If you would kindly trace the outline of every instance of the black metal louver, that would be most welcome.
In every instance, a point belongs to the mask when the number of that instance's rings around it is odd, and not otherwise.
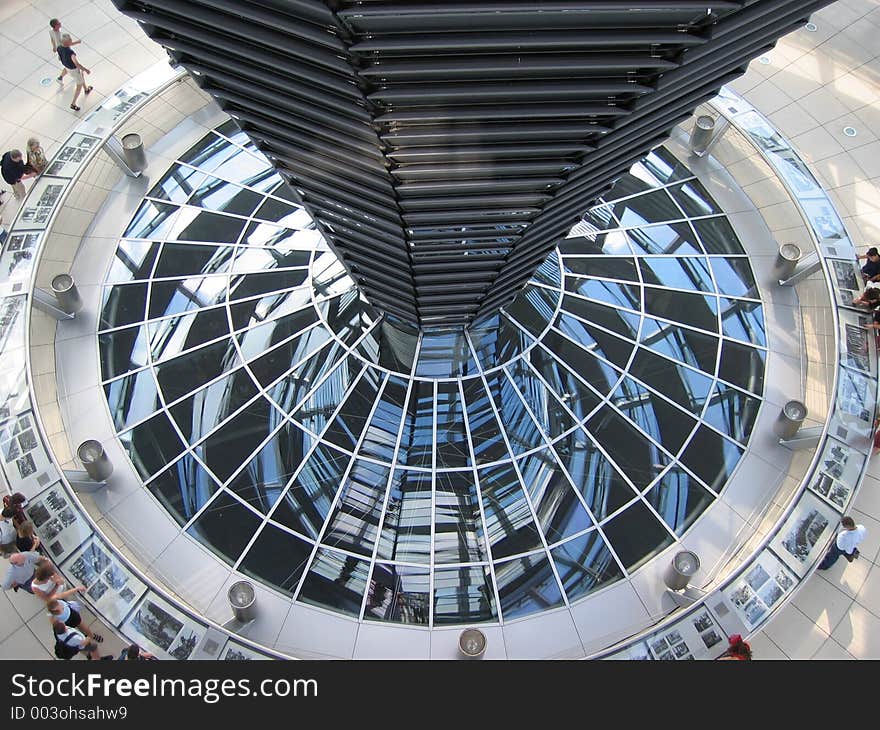
[[[140,22],[148,35],[166,48],[246,131],[289,183],[371,303],[384,312],[421,327],[462,326],[510,301],[585,209],[625,171],[726,83],[744,72],[748,62],[831,0],[528,2],[326,0],[112,0],[124,14]]]

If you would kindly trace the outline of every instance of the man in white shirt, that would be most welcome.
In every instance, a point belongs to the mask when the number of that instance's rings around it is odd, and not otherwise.
[[[851,517],[846,516],[841,519],[842,530],[838,534],[835,540],[831,545],[826,555],[818,566],[818,570],[826,570],[836,563],[841,555],[853,556],[857,551],[857,547],[865,537],[866,529],[863,525],[857,525]]]
[[[12,554],[9,559],[9,566],[5,577],[2,583],[2,590],[8,590],[11,588],[17,591],[20,587],[32,594],[31,586],[31,582],[33,578],[36,565],[41,561],[45,559],[37,552],[32,551],[28,552],[21,552]]]
[[[12,522],[13,511],[9,508],[5,508],[0,516],[0,551],[4,558],[17,551],[16,545],[17,533],[16,529]]]

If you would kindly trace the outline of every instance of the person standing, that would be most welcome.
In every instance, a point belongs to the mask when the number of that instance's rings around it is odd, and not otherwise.
[[[38,139],[34,137],[30,137],[27,143],[27,151],[26,168],[29,172],[33,172],[40,174],[45,170],[48,164],[44,151]]]
[[[0,158],[0,173],[5,181],[12,187],[16,200],[23,200],[25,196],[25,189],[22,180],[33,177],[38,173],[32,172],[28,172],[20,150],[14,149],[3,154]]]
[[[835,564],[842,554],[851,562],[859,555],[857,547],[865,537],[866,529],[863,525],[857,525],[851,517],[845,515],[841,521],[842,530],[838,534],[817,569],[826,570]]]
[[[16,546],[18,550],[22,552],[37,551],[41,543],[40,539],[35,533],[34,524],[28,520],[18,525],[17,534]]]
[[[50,41],[52,48],[52,54],[57,56],[59,48],[62,46],[62,25],[59,19],[53,18],[49,22],[50,30]],[[63,65],[61,73],[56,80],[63,83],[63,77],[68,73],[68,68]],[[72,41],[71,45],[75,45],[82,42],[78,40]]]
[[[36,567],[40,562],[46,560],[37,551],[15,553],[9,557],[9,566],[5,577],[2,583],[2,590],[12,589],[17,592],[20,587],[28,592],[33,593],[31,586]]]
[[[5,507],[2,511],[2,516],[0,516],[0,551],[3,557],[7,557],[11,554],[17,551],[16,540],[17,542],[17,533],[12,521],[14,513],[11,508]]]
[[[76,81],[76,85],[73,99],[70,108],[75,111],[80,111],[80,107],[75,104],[81,91],[85,94],[90,93],[93,89],[92,85],[86,86],[85,81],[85,74],[90,74],[90,70],[83,66],[79,61],[76,54],[72,49],[73,41],[69,34],[65,33],[61,35],[61,45],[58,49],[58,55],[63,65],[70,71],[72,78]]]

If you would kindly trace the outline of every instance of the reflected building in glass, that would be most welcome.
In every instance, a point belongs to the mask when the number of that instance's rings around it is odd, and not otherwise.
[[[719,496],[748,443],[761,400],[767,350],[762,304],[749,261],[725,214],[687,168],[662,146],[649,153],[590,206],[537,267],[514,299],[463,328],[418,329],[375,305],[357,284],[297,197],[247,134],[229,120],[188,150],[149,191],[122,235],[104,285],[99,331],[103,386],[116,430],[147,490],[184,532],[229,565],[294,602],[363,621],[426,627],[502,623],[571,605],[626,578],[681,537]]]

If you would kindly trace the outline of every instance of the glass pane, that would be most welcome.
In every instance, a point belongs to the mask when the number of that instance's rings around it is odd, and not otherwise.
[[[563,311],[570,312],[586,322],[599,325],[614,332],[627,339],[635,340],[638,336],[639,325],[641,317],[633,313],[566,295],[563,300]]]
[[[436,452],[437,468],[451,468],[462,467],[470,464],[470,456],[464,422],[463,407],[457,382],[437,382],[436,416],[437,424]]]
[[[641,309],[641,297],[637,286],[587,278],[566,277],[564,283],[565,290],[586,298],[609,304],[614,306],[637,310]]]
[[[509,458],[509,454],[505,445],[487,393],[480,379],[470,379],[462,382],[466,405],[466,409],[474,454],[477,464],[482,464]]]
[[[712,292],[716,290],[706,257],[645,257],[638,260],[645,283],[670,287],[678,289]]]
[[[127,282],[133,280],[145,280],[149,278],[159,249],[159,244],[145,241],[129,241],[121,240],[118,245],[110,270],[104,280],[104,284],[115,284]]]
[[[257,538],[238,567],[241,572],[257,580],[268,583],[284,593],[291,595],[295,590],[312,552],[312,545],[297,537],[267,524]]]
[[[484,567],[468,567],[466,568],[444,569],[435,570],[434,579],[434,625],[469,624],[495,620],[497,613],[494,593],[488,568]]]
[[[193,276],[222,273],[226,271],[236,251],[235,247],[225,246],[211,246],[188,244],[164,243],[153,276],[157,278]]]
[[[595,278],[620,280],[638,283],[639,277],[634,260],[629,258],[605,256],[601,257],[573,256],[565,256],[564,263],[566,273]]]
[[[728,220],[724,217],[698,219],[691,222],[708,254],[741,254],[745,253]]]
[[[720,298],[721,317],[723,333],[729,337],[762,346],[767,346],[762,304],[755,302]]]
[[[582,434],[580,438],[570,440],[557,449],[559,460],[571,477],[573,483],[577,487],[594,517],[598,520],[602,520],[624,505],[635,499],[636,493],[603,454]]]
[[[390,487],[389,497],[377,554],[381,559],[405,562],[428,563],[430,559],[431,525],[432,521],[432,480],[431,473],[397,469],[394,474]]]
[[[281,414],[269,405],[268,401],[260,396],[208,437],[195,448],[196,452],[209,468],[221,482],[226,482],[241,465],[247,462],[258,447],[281,422]]]
[[[153,361],[167,360],[193,348],[229,333],[227,314],[225,307],[216,307],[181,316],[149,323],[150,344]]]
[[[326,329],[317,325],[279,346],[267,351],[261,356],[250,362],[248,366],[250,370],[261,385],[268,387],[283,375],[289,372],[292,366],[299,364],[308,355],[324,345],[330,339]],[[303,383],[307,383],[305,377],[294,372],[288,375],[288,379],[300,378]],[[302,392],[300,397],[306,393]]]
[[[304,432],[292,424],[286,423],[250,460],[242,471],[237,474],[228,485],[228,489],[233,492],[243,501],[264,514],[269,512],[284,490],[293,474],[299,467],[311,442]]]
[[[742,449],[705,426],[700,426],[694,435],[691,441],[682,453],[681,462],[702,480],[711,489],[717,493],[723,488],[732,473],[742,454]]]
[[[647,223],[656,223],[665,221],[681,219],[682,214],[665,190],[658,190],[616,203],[613,208],[613,212],[621,222],[621,226],[629,228],[643,225]]]
[[[698,414],[702,411],[704,401],[708,396],[712,386],[712,379],[696,371],[680,366],[643,348],[639,348],[630,369],[632,375],[645,383],[654,390],[663,394],[686,409]]]
[[[651,392],[627,376],[615,393],[612,401],[625,416],[636,424],[671,453],[676,455],[698,422],[668,402],[657,394]]]
[[[368,420],[378,394],[380,373],[372,368],[367,368],[345,400],[339,413],[329,426],[323,437],[343,449],[353,451]]]
[[[758,298],[759,294],[750,263],[746,257],[735,258],[731,257],[720,257],[714,256],[709,258],[717,283],[718,291],[730,296],[735,296],[753,298]]]
[[[125,329],[99,335],[99,343],[102,372],[102,379],[108,380],[122,374],[146,365],[147,360],[146,339],[146,327],[131,327]]]
[[[194,168],[176,164],[150,191],[147,196],[177,203],[184,203],[204,178],[205,174]]]
[[[710,374],[715,375],[719,338],[650,318],[645,318],[641,336],[642,344],[671,358],[698,368]]]
[[[487,369],[497,366],[498,363],[505,362],[517,354],[524,351],[533,341],[531,337],[517,327],[506,317],[500,315],[496,315],[484,322],[480,321],[480,326],[475,326],[469,330],[469,335],[476,354],[483,368]]]
[[[220,211],[247,216],[251,214],[263,198],[260,194],[253,191],[246,190],[223,180],[207,176],[188,203],[215,211]]]
[[[272,515],[272,519],[300,533],[316,539],[321,530],[351,457],[321,444],[319,444],[305,463],[288,491],[281,500]]]
[[[597,531],[593,531],[554,548],[551,553],[565,591],[570,601],[574,601],[622,578],[623,574],[613,557],[607,545]]]
[[[673,537],[643,502],[637,501],[603,526],[603,530],[610,544],[627,570],[632,572],[673,543]]]
[[[581,347],[606,359],[621,369],[626,367],[634,347],[634,343],[615,336],[592,325],[565,314],[560,314],[554,325],[570,339]]]
[[[617,379],[617,374],[602,365],[600,361],[575,345],[557,333],[550,331],[546,339],[549,349],[542,347],[533,348],[528,355],[530,363],[534,370],[543,377],[555,394],[580,421],[599,405],[601,401],[597,394],[577,378],[572,371],[562,365],[552,353],[558,353],[560,359],[571,365],[582,378],[605,393]],[[563,409],[554,398],[547,406],[551,409],[552,419],[562,421],[566,419]]]
[[[681,536],[714,500],[714,496],[682,469],[673,467],[645,494],[646,501],[650,504],[677,535]]]
[[[162,239],[171,231],[171,225],[174,220],[174,214],[179,210],[178,206],[165,203],[144,200],[122,236],[130,238],[141,238]]]
[[[593,526],[592,521],[581,504],[576,493],[559,467],[552,450],[546,449],[522,458],[518,463],[522,478],[534,506],[538,521],[548,543],[557,542]]]
[[[541,541],[528,504],[517,474],[511,465],[485,468],[479,472],[479,476],[486,522],[487,535],[492,554],[497,559],[517,554],[529,552],[541,547]]]
[[[723,341],[719,373],[719,377],[736,386],[760,396],[763,391],[765,359],[765,355],[763,351],[734,342],[727,340]]]
[[[183,444],[165,413],[160,413],[119,436],[120,442],[127,451],[132,462],[142,479],[146,480],[150,476],[158,472],[175,459],[183,451]]]
[[[162,407],[158,395],[158,390],[152,372],[147,369],[136,374],[116,380],[104,386],[105,393],[116,430],[120,431],[150,415]]]
[[[655,288],[645,286],[644,290],[645,298],[645,310],[648,314],[712,332],[718,332],[717,305],[717,299],[713,297]]]
[[[233,370],[238,365],[238,357],[231,339],[228,338],[167,361],[155,366],[156,376],[166,401],[170,403],[181,397],[193,392],[223,373]]]
[[[393,456],[401,421],[405,401],[407,393],[407,382],[400,378],[392,376],[388,379],[370,423],[365,432],[359,453],[389,462]]]
[[[587,422],[587,428],[600,443],[604,449],[639,491],[645,488],[655,479],[661,468],[666,462],[666,456],[625,418],[611,408],[604,406]]]
[[[436,475],[434,558],[434,563],[454,563],[477,562],[485,559],[483,530],[478,498],[472,472],[440,472]]]
[[[368,589],[364,617],[365,619],[417,625],[428,625],[430,612],[430,576],[427,570],[417,568],[376,563]]]
[[[359,616],[362,602],[369,575],[369,562],[329,550],[319,549],[307,574],[298,597],[298,601],[313,605],[329,608],[335,611],[354,616]]]
[[[685,183],[669,188],[673,197],[681,206],[688,216],[701,216],[715,214],[723,212],[716,204],[703,185],[696,180],[691,180]]]
[[[144,319],[145,304],[147,295],[147,284],[126,284],[104,289],[102,310],[99,325],[99,329],[110,329],[140,322]]]
[[[312,394],[299,408],[293,415],[304,427],[316,434],[321,433],[329,420],[343,399],[352,379],[359,373],[352,373],[344,360]],[[357,367],[363,365],[359,362],[352,362]]]
[[[722,383],[716,382],[715,390],[706,408],[703,418],[706,422],[745,445],[751,435],[760,405],[760,401]]]
[[[414,370],[416,376],[435,378],[445,378],[472,375],[477,371],[467,340],[462,332],[447,332],[435,334],[423,333],[421,346],[419,352],[419,358]]]
[[[339,491],[339,498],[322,541],[326,545],[354,552],[368,557],[372,556],[386,494],[390,469],[367,461],[356,460]]]
[[[257,390],[248,374],[244,370],[239,369],[197,392],[168,409],[189,444],[194,444],[225,419],[257,394]]]
[[[540,433],[533,419],[528,412],[513,383],[504,375],[503,371],[497,370],[485,376],[514,454],[518,455],[533,449],[545,446],[546,442]]]
[[[661,225],[649,226],[633,230],[627,232],[632,244],[635,254],[701,255],[703,251],[688,223],[670,223]]]
[[[260,525],[260,520],[257,516],[224,491],[207,507],[187,531],[191,535],[228,563],[233,565]]]
[[[147,488],[159,501],[168,513],[181,525],[189,521],[219,488],[212,476],[190,455],[188,454],[163,471],[147,484]]]
[[[543,552],[508,562],[494,564],[502,615],[507,620],[512,619],[563,605],[563,598],[546,553]]]

